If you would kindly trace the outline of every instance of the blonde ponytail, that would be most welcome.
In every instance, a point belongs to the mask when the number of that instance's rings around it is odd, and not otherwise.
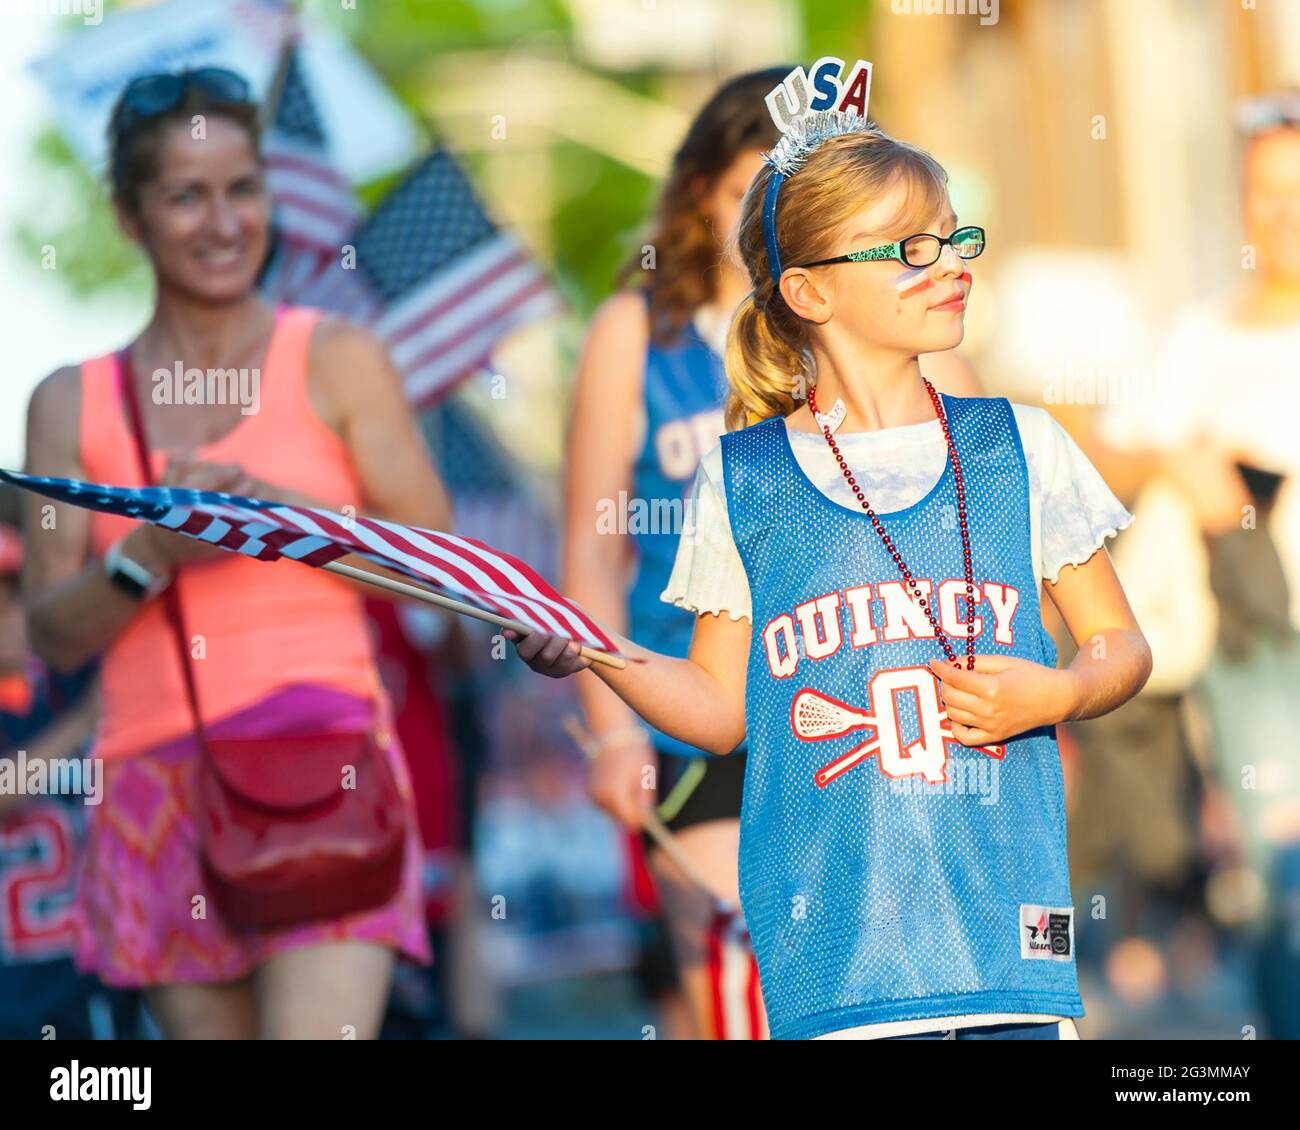
[[[765,308],[760,308],[753,293],[744,299],[733,317],[727,340],[725,366],[730,387],[725,406],[726,429],[733,431],[771,417],[788,415],[797,408],[812,377],[811,359],[799,338],[800,326],[781,326],[769,313],[775,289],[768,279],[768,295],[764,297]],[[777,295],[776,302],[785,314],[783,321],[798,321]]]

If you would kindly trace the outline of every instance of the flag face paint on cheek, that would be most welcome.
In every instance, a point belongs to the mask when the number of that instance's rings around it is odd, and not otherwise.
[[[934,285],[934,280],[927,275],[928,268],[907,269],[892,280],[900,298],[908,298],[923,292]],[[974,282],[970,271],[965,271],[958,277],[958,281],[964,284],[969,288]]]
[[[928,274],[928,268],[908,268],[893,278],[892,282],[900,298],[907,298],[920,293],[934,285]]]

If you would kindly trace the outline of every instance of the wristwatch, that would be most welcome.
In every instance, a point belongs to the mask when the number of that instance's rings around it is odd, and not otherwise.
[[[123,553],[120,540],[111,545],[104,557],[104,569],[109,580],[115,587],[138,600],[151,599],[165,590],[170,582],[169,575],[156,576],[143,566]]]

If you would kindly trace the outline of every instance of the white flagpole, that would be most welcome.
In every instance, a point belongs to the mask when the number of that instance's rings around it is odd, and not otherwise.
[[[325,570],[402,595],[412,597],[501,627],[513,629],[523,635],[532,634],[535,629],[523,623],[503,617],[417,586],[336,561],[322,565]],[[581,646],[581,655],[595,662],[602,663],[617,669],[623,669],[627,666],[624,659],[587,646]]]

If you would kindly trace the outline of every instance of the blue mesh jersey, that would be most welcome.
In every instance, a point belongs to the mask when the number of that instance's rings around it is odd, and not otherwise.
[[[722,407],[727,385],[723,364],[689,321],[671,346],[660,346],[651,341],[646,355],[643,388],[646,438],[635,464],[626,528],[634,542],[638,560],[636,577],[628,595],[628,635],[639,644],[657,652],[679,658],[687,656],[695,620],[694,614],[659,600],[672,572],[685,512],[686,497],[702,455],[714,447],[725,429]],[[657,749],[682,756],[705,757],[707,753],[656,730],[653,741]]]
[[[754,635],[747,670],[746,718],[748,747],[740,846],[741,903],[755,947],[772,1037],[800,1039],[865,1024],[988,1013],[1083,1014],[1074,961],[1074,921],[1068,875],[1062,776],[1054,729],[1036,730],[989,749],[965,748],[952,738],[936,680],[925,664],[943,654],[923,609],[915,604],[865,512],[853,512],[823,495],[796,463],[782,418],[772,418],[722,438],[724,477],[731,526],[751,587]],[[1055,647],[1042,625],[1030,543],[1028,472],[1011,405],[1005,400],[943,397],[965,480],[975,587],[976,653],[1017,656],[1054,667]],[[929,494],[905,510],[879,517],[961,655],[967,614],[954,474],[950,460]]]

